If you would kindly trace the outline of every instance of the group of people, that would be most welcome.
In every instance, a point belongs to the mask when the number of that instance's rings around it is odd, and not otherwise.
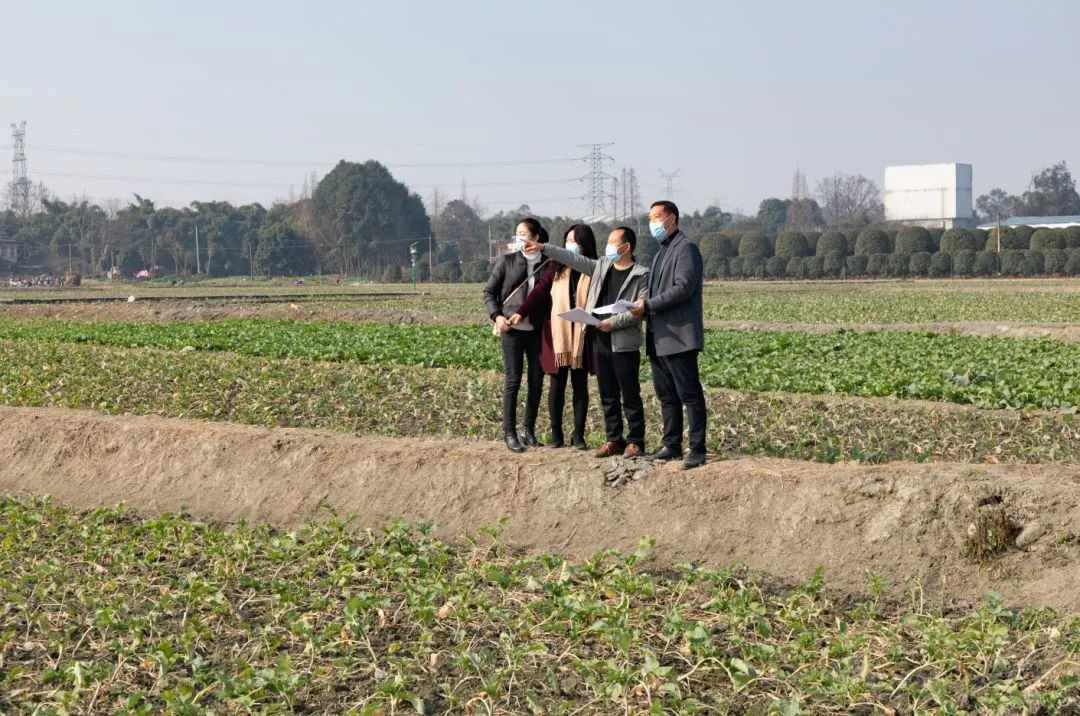
[[[551,245],[547,231],[533,218],[523,218],[516,226],[513,251],[498,259],[483,290],[485,307],[502,346],[505,377],[502,408],[506,447],[514,453],[543,446],[535,433],[545,374],[549,376],[548,406],[553,447],[589,448],[585,441],[589,375],[595,375],[604,416],[605,442],[596,452],[597,457],[639,457],[656,461],[682,460],[686,470],[706,463],[706,406],[698,370],[698,354],[704,349],[702,256],[696,244],[679,229],[679,209],[671,201],[657,201],[649,209],[649,232],[659,246],[649,267],[636,262],[637,235],[629,226],[616,227],[609,235],[601,253],[592,229],[581,223],[567,229],[561,247]],[[642,345],[652,367],[653,385],[663,413],[663,443],[655,452],[646,453],[644,412],[639,381]],[[563,416],[568,382],[571,388],[574,422],[569,444],[563,429]],[[527,385],[523,429],[518,432],[517,409],[523,374]],[[595,325],[562,317],[573,309],[582,309],[593,317]],[[689,454],[683,449],[684,410],[688,427]],[[626,310],[609,310],[620,301]]]

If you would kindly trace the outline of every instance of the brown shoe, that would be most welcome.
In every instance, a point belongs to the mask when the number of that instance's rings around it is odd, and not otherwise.
[[[625,442],[621,441],[609,442],[604,442],[603,446],[594,454],[598,458],[606,458],[621,455],[626,448]]]
[[[643,448],[635,444],[630,444],[625,449],[622,456],[629,458],[636,458],[641,457],[645,454]]]

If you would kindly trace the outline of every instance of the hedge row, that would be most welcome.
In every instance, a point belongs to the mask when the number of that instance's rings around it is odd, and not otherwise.
[[[954,258],[963,253],[996,252],[1033,250],[1041,253],[1080,249],[1080,226],[1061,229],[1033,229],[1027,226],[1001,228],[999,237],[997,228],[988,231],[977,229],[930,230],[919,227],[905,227],[897,229],[865,229],[858,233],[835,231],[805,233],[790,231],[782,232],[774,239],[762,233],[752,232],[736,237],[724,234],[709,234],[700,238],[700,246],[706,263],[712,258],[733,259],[769,259],[818,258],[823,261],[831,255],[833,264],[837,255],[842,258],[897,254],[906,257],[924,253],[932,255],[938,253]],[[938,264],[943,267],[945,259],[938,259]]]
[[[992,275],[1021,276],[1052,275],[1080,276],[1080,247],[1068,249],[1049,248],[1043,251],[1005,248],[999,253],[992,250],[976,251],[966,248],[953,252],[939,251],[917,251],[911,254],[877,252],[866,255],[846,255],[839,249],[831,249],[824,255],[796,256],[787,257],[778,255],[766,257],[758,255],[725,257],[712,254],[705,259],[705,274],[708,279],[735,278],[788,278],[911,277],[988,276]]]

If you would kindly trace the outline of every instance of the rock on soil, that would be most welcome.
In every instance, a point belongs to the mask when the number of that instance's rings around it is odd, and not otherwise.
[[[683,472],[678,464],[640,465],[635,461],[603,461],[577,451],[539,449],[517,456],[495,443],[433,439],[400,439],[147,417],[108,416],[86,411],[0,408],[0,493],[52,495],[59,503],[82,509],[123,502],[139,514],[153,515],[185,508],[199,518],[224,521],[249,520],[291,526],[325,517],[324,503],[343,515],[356,514],[358,527],[378,527],[396,519],[432,522],[440,536],[452,539],[506,519],[502,541],[516,549],[585,558],[606,547],[631,551],[645,534],[656,540],[654,555],[660,565],[692,560],[716,567],[738,561],[789,581],[803,581],[820,565],[830,585],[851,592],[863,592],[868,569],[888,579],[896,597],[917,590],[980,601],[991,588],[1013,602],[1080,611],[1076,561],[1080,554],[1080,470],[1075,466],[923,464],[834,465],[774,459],[714,460],[701,469]],[[964,556],[973,516],[988,508],[1004,510],[1011,525],[1039,524],[1042,535],[1020,551],[1010,544],[985,561]]]

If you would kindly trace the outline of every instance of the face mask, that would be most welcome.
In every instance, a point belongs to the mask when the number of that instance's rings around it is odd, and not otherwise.
[[[613,261],[617,261],[620,257],[620,245],[607,244],[605,252],[605,256],[609,259]]]
[[[571,242],[567,242],[565,245],[565,249],[573,253],[577,254],[581,254],[581,248],[578,244]]]
[[[664,226],[664,221],[650,221],[649,226],[651,234],[656,240],[661,240],[666,237],[667,232]]]

